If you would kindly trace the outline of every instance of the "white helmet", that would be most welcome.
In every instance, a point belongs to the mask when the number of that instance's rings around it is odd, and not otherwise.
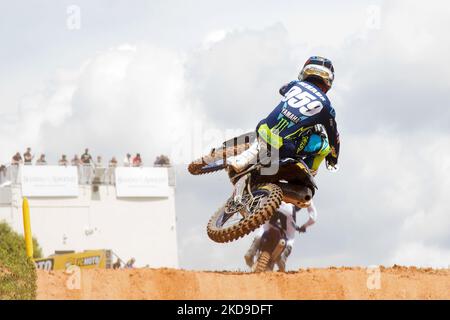
[[[319,80],[323,82],[327,88],[327,92],[331,88],[335,77],[334,72],[334,66],[330,60],[322,57],[317,56],[313,56],[307,60],[305,64],[298,77],[300,81],[306,81],[309,79],[314,78]]]

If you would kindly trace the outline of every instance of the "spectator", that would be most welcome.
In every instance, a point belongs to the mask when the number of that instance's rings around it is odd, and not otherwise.
[[[24,154],[23,153],[24,159],[24,164],[27,165],[31,165],[32,163],[32,161],[34,157],[31,153],[31,149],[29,146]]]
[[[79,157],[77,156],[79,155],[74,155],[73,159],[71,161],[71,165],[73,166],[77,166],[81,165],[81,161]]]
[[[131,258],[125,265],[125,268],[128,269],[132,269],[134,268],[135,258]]]
[[[12,158],[11,164],[14,165],[18,165],[22,163],[22,158],[19,152],[17,152]]]
[[[69,162],[66,155],[62,155],[62,156],[58,163],[61,166],[68,166],[69,164]]]
[[[115,168],[117,167],[118,163],[117,159],[115,157],[111,157],[113,158],[109,161],[108,178],[109,179],[108,182],[109,184],[113,185],[115,181]]]
[[[4,165],[0,165],[0,185],[2,185],[5,180],[6,182],[6,166]]]
[[[94,172],[92,167],[93,161],[92,157],[89,153],[89,149],[87,148],[86,148],[84,153],[82,154],[80,159],[82,165],[79,167],[81,168],[80,173],[80,178],[81,184],[90,184],[93,178],[93,176]]]
[[[98,168],[102,168],[103,166],[102,162],[102,158],[101,156],[97,156],[97,161],[95,163],[95,167]]]
[[[133,166],[134,167],[138,167],[142,166],[142,161],[141,157],[139,153],[137,153],[135,157],[134,157],[132,162]]]
[[[90,149],[86,148],[84,153],[82,154],[81,158],[81,162],[86,165],[89,164],[91,164],[92,160],[92,156],[89,154],[89,150]]]
[[[155,166],[169,167],[171,165],[169,157],[168,157],[164,155],[161,155],[157,157],[154,163],[154,167]]]
[[[109,163],[109,167],[112,168],[118,167],[117,166],[118,162],[115,157],[112,157],[112,158]]]
[[[47,165],[46,159],[45,158],[45,154],[41,154],[39,158],[36,162],[36,165]]]
[[[132,163],[131,154],[127,153],[127,154],[123,162],[125,162],[122,164],[126,167],[130,167]]]

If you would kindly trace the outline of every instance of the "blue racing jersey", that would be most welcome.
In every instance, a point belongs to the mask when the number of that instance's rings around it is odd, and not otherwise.
[[[273,147],[279,150],[281,157],[290,157],[294,158],[301,153],[304,147],[304,137],[306,132],[318,124],[323,125],[326,130],[331,148],[331,153],[327,156],[327,160],[333,164],[337,164],[339,153],[339,135],[335,119],[336,114],[327,96],[316,86],[308,82],[295,80],[282,87],[279,91],[283,98],[277,107],[264,119],[257,125],[257,132],[260,137]]]

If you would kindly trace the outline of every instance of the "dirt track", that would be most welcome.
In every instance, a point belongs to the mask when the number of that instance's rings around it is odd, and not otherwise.
[[[62,272],[53,272],[38,271],[38,299],[450,299],[450,270],[439,270],[396,267],[381,270],[381,290],[368,290],[367,283],[369,275],[365,269],[351,268],[309,269],[287,274],[274,273],[254,274],[211,272],[198,272],[164,269],[106,270],[83,270],[79,281],[80,289],[68,289],[66,283],[70,277]]]

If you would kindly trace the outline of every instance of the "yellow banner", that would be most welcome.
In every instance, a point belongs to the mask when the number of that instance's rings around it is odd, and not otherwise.
[[[46,270],[64,270],[73,265],[77,266],[81,268],[98,268],[102,269],[111,268],[111,250],[93,250],[91,251],[85,251],[81,253],[73,253],[50,256],[51,257],[40,259],[36,259],[35,262],[36,268]]]

